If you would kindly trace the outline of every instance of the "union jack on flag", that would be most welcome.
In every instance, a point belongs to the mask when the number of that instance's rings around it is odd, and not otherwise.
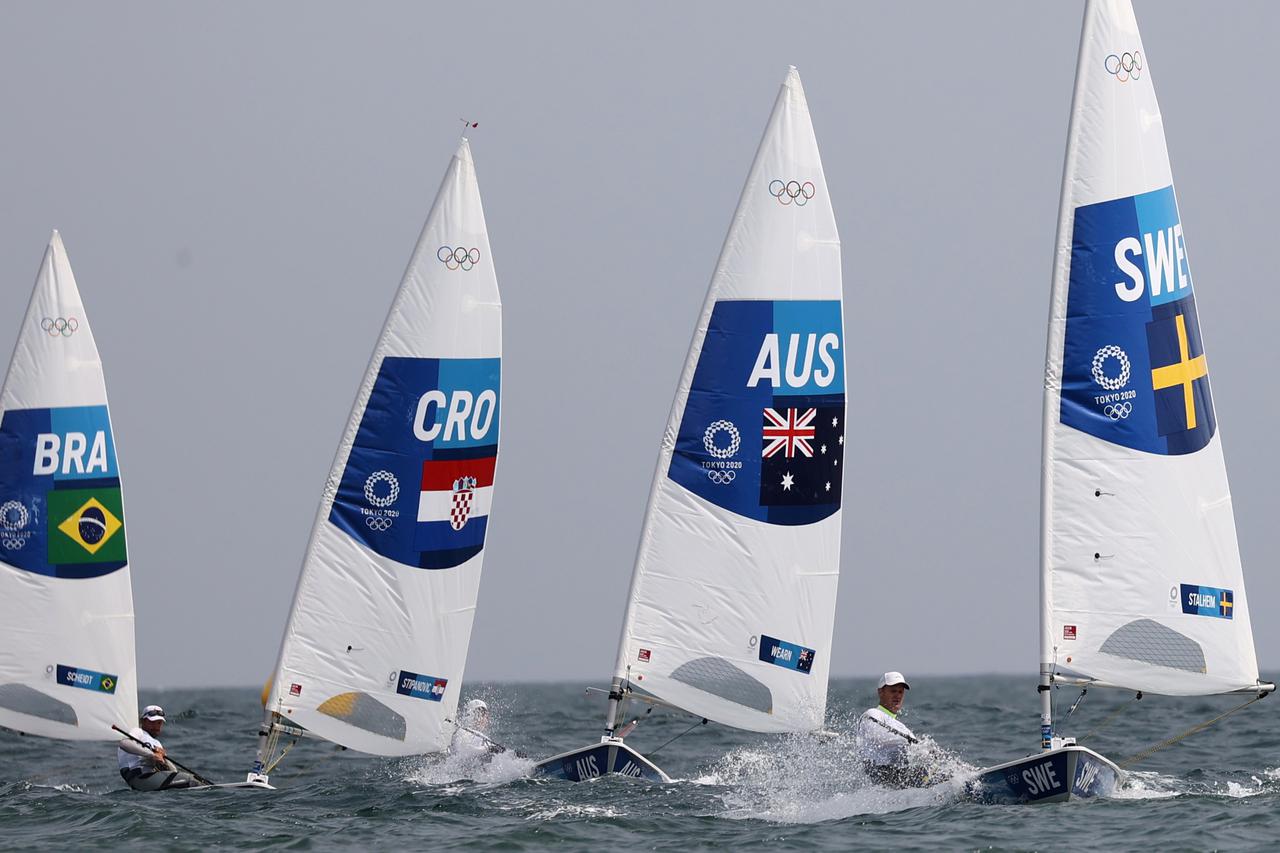
[[[770,458],[781,452],[788,458],[793,458],[799,455],[810,458],[814,456],[811,442],[815,436],[816,429],[813,424],[817,411],[815,407],[802,411],[791,407],[780,411],[772,408],[765,408],[764,413],[762,458]]]

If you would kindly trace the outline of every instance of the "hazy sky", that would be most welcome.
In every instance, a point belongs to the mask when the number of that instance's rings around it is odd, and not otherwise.
[[[481,123],[471,134],[504,307],[503,443],[468,679],[608,679],[642,516],[676,381],[721,243],[786,66],[796,64],[805,84],[843,242],[849,415],[842,574],[832,673],[1037,672],[1039,444],[1045,329],[1062,162],[1083,3],[998,3],[5,3],[0,37],[0,359],[10,353],[51,228],[62,230],[105,364],[127,509],[143,685],[260,684],[272,667],[321,489],[375,339],[466,116]],[[1280,354],[1280,296],[1270,263],[1277,181],[1274,44],[1280,32],[1280,3],[1136,3],[1168,138],[1231,483],[1261,665],[1280,667],[1280,575],[1274,570],[1280,465],[1271,433],[1280,422],[1273,377]]]

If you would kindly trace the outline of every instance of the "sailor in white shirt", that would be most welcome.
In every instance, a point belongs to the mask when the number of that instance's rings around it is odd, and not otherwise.
[[[889,671],[881,677],[877,686],[879,705],[864,712],[859,719],[856,734],[857,746],[867,775],[877,783],[903,787],[929,784],[926,768],[912,768],[909,763],[908,746],[919,742],[911,730],[898,719],[908,685],[901,672]]]
[[[138,725],[128,733],[142,744],[126,738],[118,742],[118,760],[121,776],[133,789],[149,791],[197,786],[198,783],[186,774],[177,772],[165,758],[165,751],[158,737],[165,722],[164,711],[159,705],[149,705],[142,711]]]
[[[492,740],[487,736],[490,728],[490,715],[487,703],[479,699],[471,699],[466,705],[461,716],[461,725],[455,729],[450,749],[451,754],[460,755],[468,759],[479,761],[506,749]]]

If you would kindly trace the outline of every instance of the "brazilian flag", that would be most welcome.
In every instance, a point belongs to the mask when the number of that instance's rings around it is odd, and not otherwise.
[[[122,503],[119,486],[102,488],[55,490],[48,493],[48,562],[52,565],[68,565],[92,563],[127,563]]]

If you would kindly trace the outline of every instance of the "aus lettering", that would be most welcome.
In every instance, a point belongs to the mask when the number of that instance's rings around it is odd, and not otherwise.
[[[753,388],[765,380],[775,388],[781,387],[784,381],[788,387],[799,388],[807,386],[811,381],[821,389],[830,386],[836,377],[835,352],[839,350],[840,340],[837,334],[831,332],[820,335],[813,333],[803,335],[796,333],[789,335],[784,354],[779,333],[770,333],[765,335],[747,385]],[[815,366],[815,358],[820,363]]]
[[[627,776],[635,778],[639,778],[643,776],[642,768],[637,765],[632,760],[628,760],[622,768],[617,771],[620,775]]]
[[[1155,299],[1164,294],[1172,294],[1192,286],[1181,225],[1177,223],[1168,228],[1143,234],[1141,239],[1132,236],[1123,238],[1114,247],[1114,262],[1127,279],[1115,283],[1115,293],[1125,302],[1135,302],[1149,288],[1151,298]],[[1147,276],[1138,261],[1145,257]]]
[[[101,473],[105,476],[109,471],[106,433],[100,430],[95,433],[91,441],[83,432],[69,432],[64,435],[44,433],[37,435],[33,469],[33,474],[39,476]]]
[[[439,439],[445,442],[483,439],[492,427],[497,405],[497,396],[495,390],[487,389],[476,395],[466,390],[454,390],[450,396],[439,390],[431,390],[422,395],[418,403],[414,421],[414,434],[420,441],[431,442]]]
[[[591,778],[596,778],[602,775],[596,763],[596,756],[594,754],[575,760],[575,768],[579,781]]]

